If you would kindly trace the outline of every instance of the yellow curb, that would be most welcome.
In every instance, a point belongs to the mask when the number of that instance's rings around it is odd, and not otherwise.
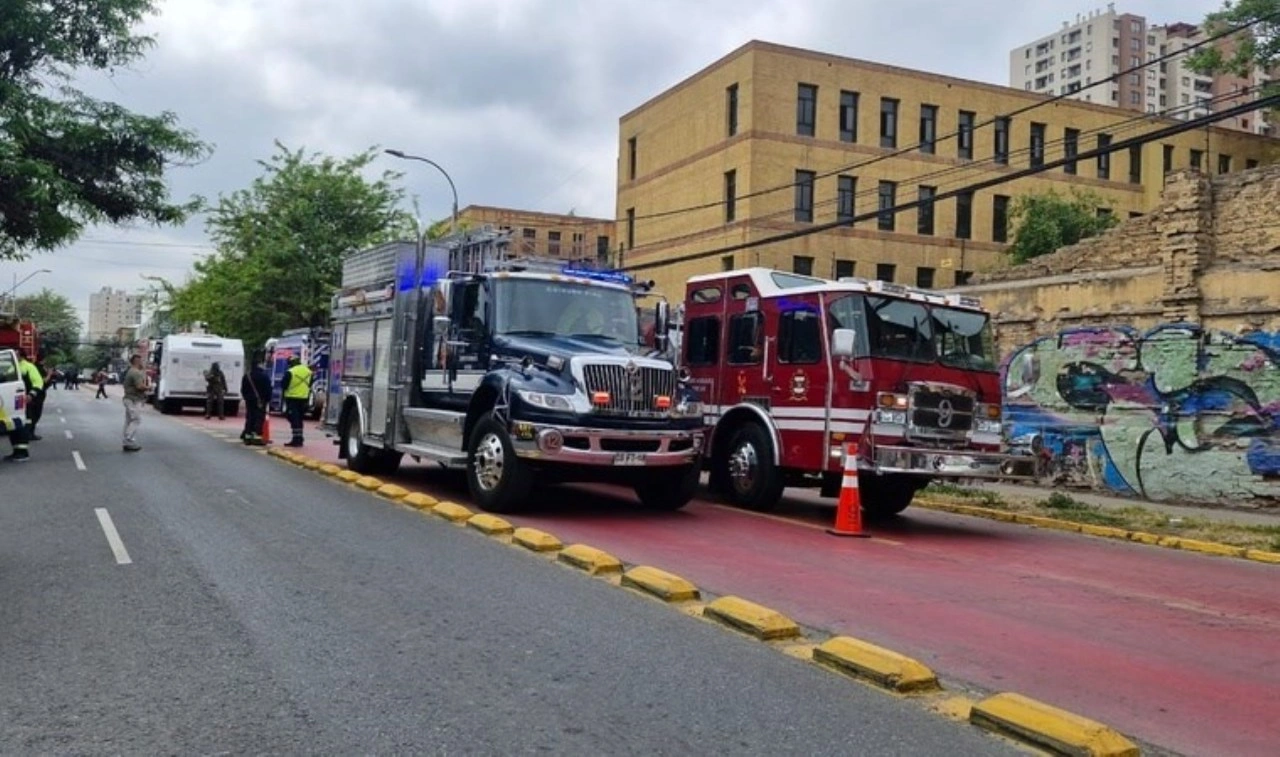
[[[429,509],[437,504],[438,500],[428,495],[418,492],[413,492],[404,497],[403,502],[418,509]]]
[[[1015,514],[1014,522],[1025,525],[1030,525],[1042,528],[1074,532],[1080,533],[1082,524],[1041,516],[1034,516],[1022,514]]]
[[[273,456],[282,458],[287,455],[292,454],[289,451],[278,448],[272,447],[267,450],[267,453]]]
[[[385,484],[381,480],[371,476],[362,476],[354,482],[356,486],[365,490],[374,491],[382,487]]]
[[[798,625],[789,618],[771,609],[734,596],[726,596],[716,599],[705,607],[704,616],[763,640],[773,640],[795,638],[801,634]]]
[[[1129,539],[1134,542],[1154,546],[1159,546],[1162,537],[1159,535],[1145,532],[1135,531],[1129,533]]]
[[[1280,564],[1280,553],[1254,549],[1250,549],[1245,552],[1245,557],[1250,560],[1272,564]]]
[[[1183,550],[1211,555],[1234,557],[1246,557],[1248,550],[1243,547],[1193,539],[1181,538],[1179,548]]]
[[[974,705],[970,714],[970,722],[977,726],[1021,739],[1061,754],[1106,757],[1135,757],[1140,754],[1138,747],[1120,733],[1100,723],[1015,693],[1001,693],[988,698]]]
[[[1120,528],[1087,524],[1082,524],[1080,532],[1087,535],[1098,537],[1125,540],[1129,540],[1131,532],[1125,529]]]
[[[516,528],[513,534],[513,543],[535,552],[551,552],[560,550],[563,546],[561,541],[552,534],[536,529],[526,527]]]
[[[327,476],[335,476],[344,469],[332,462],[319,466],[318,471]]]
[[[613,574],[622,573],[622,564],[617,558],[601,550],[582,544],[574,544],[562,550],[558,556],[558,560],[593,575]]]
[[[403,487],[393,484],[384,484],[375,491],[378,495],[388,499],[397,500],[401,500],[409,494],[409,490]]]
[[[311,458],[305,458],[304,456],[300,463],[303,467],[309,470],[317,470],[323,466],[324,462]]]
[[[472,511],[465,507],[451,502],[440,502],[432,507],[431,512],[440,517],[455,523],[461,523],[469,518],[473,515]]]
[[[668,602],[690,601],[700,599],[700,592],[692,583],[678,576],[650,566],[637,566],[625,572],[621,579],[621,585],[634,588]]]
[[[341,470],[335,477],[347,483],[353,483],[361,478],[361,475],[351,470]]]
[[[868,680],[880,686],[902,693],[932,691],[940,689],[936,676],[930,668],[915,660],[895,652],[858,639],[843,636],[829,639],[814,650],[813,659],[820,664],[856,678]]]
[[[504,519],[487,513],[481,513],[472,516],[465,522],[468,527],[490,536],[501,536],[511,534],[514,530],[512,524]]]

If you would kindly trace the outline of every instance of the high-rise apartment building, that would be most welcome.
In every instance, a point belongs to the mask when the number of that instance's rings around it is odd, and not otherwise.
[[[131,294],[123,290],[113,290],[109,287],[104,287],[99,292],[90,294],[89,318],[87,336],[90,341],[107,340],[115,338],[119,329],[126,327],[136,327],[141,323],[143,302],[139,295]]]
[[[1061,30],[1010,51],[1009,86],[1038,94],[1059,96],[1186,120],[1231,107],[1256,94],[1255,87],[1267,81],[1261,69],[1249,77],[1222,74],[1211,76],[1197,74],[1185,67],[1186,56],[1178,53],[1204,40],[1203,30],[1190,23],[1152,25],[1142,16],[1117,12],[1111,3],[1107,8],[1076,16],[1074,22],[1063,22]],[[1220,122],[1220,127],[1260,134],[1273,134],[1264,114],[1249,114]],[[1176,56],[1137,72],[1130,70],[1172,54]],[[1095,82],[1119,75],[1117,81],[1089,89]]]

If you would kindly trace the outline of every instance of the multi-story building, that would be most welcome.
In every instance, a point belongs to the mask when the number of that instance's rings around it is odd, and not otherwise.
[[[1107,8],[1076,16],[1074,22],[1063,22],[1061,30],[1010,51],[1009,86],[1038,94],[1065,96],[1072,99],[1107,104],[1127,110],[1165,115],[1184,120],[1227,108],[1243,101],[1229,96],[1238,92],[1244,97],[1256,94],[1252,88],[1266,80],[1261,69],[1248,78],[1231,74],[1199,75],[1185,67],[1186,56],[1177,53],[1205,40],[1201,28],[1184,22],[1155,26],[1142,16],[1117,12],[1111,3]],[[1270,134],[1266,119],[1260,112],[1222,121],[1218,126],[1259,134]],[[1139,71],[1131,70],[1171,54],[1176,56]],[[1117,80],[1089,89],[1091,84],[1119,75]],[[1229,48],[1232,43],[1225,39],[1223,46]]]
[[[142,320],[143,298],[139,295],[129,293],[123,290],[113,290],[109,287],[104,287],[99,291],[90,295],[89,317],[87,334],[90,341],[107,340],[113,339],[121,327],[137,327]]]
[[[1157,206],[1166,172],[1198,164],[1207,169],[1242,170],[1276,158],[1277,140],[1218,128],[1200,129],[1120,152],[1070,163],[1039,174],[935,202],[932,197],[1178,123],[1088,102],[1065,100],[1009,118],[1003,115],[1047,101],[1045,95],[762,42],[753,40],[620,118],[617,217],[625,267],[656,281],[665,295],[679,297],[687,277],[717,269],[759,265],[828,277],[855,275],[927,287],[946,287],[965,282],[972,272],[1004,265],[1016,198],[1031,192],[1089,190],[1100,204],[1123,217],[1140,215]],[[771,236],[862,216],[868,219],[784,241],[760,244]],[[918,199],[922,207],[889,212],[898,205]]]
[[[521,254],[555,257],[570,261],[586,261],[606,263],[612,259],[610,249],[615,223],[612,219],[605,219],[485,206],[470,205],[459,212],[459,223],[470,227],[491,226],[512,232],[515,242],[514,249]]]

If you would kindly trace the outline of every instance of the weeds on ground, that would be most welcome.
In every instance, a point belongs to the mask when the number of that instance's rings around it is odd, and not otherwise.
[[[972,501],[975,505],[992,508],[1002,508],[1008,505],[999,493],[983,489],[966,487],[946,482],[932,482],[921,493],[938,496],[950,497]]]

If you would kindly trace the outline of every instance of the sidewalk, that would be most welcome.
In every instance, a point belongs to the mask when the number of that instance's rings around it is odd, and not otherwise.
[[[1280,526],[1280,507],[1268,510],[1226,506],[1214,507],[1187,503],[1159,502],[1103,494],[1095,492],[1070,489],[1055,489],[1000,483],[981,483],[966,487],[994,492],[1009,500],[1042,500],[1057,490],[1084,504],[1114,510],[1136,507],[1165,514],[1172,517],[1194,518],[1240,525]]]

